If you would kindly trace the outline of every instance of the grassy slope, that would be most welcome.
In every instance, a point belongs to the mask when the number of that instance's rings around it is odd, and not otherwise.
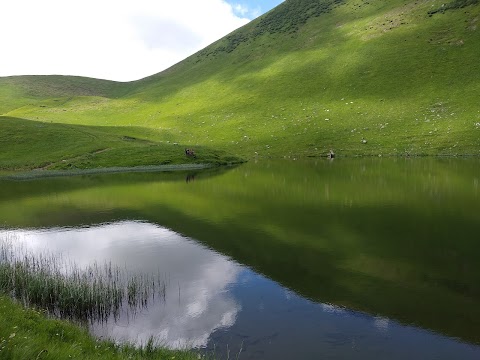
[[[199,163],[224,164],[238,162],[238,158],[230,156],[223,151],[204,147],[195,147],[196,157],[187,157],[184,152],[185,145],[161,141],[148,140],[156,137],[156,133],[151,137],[152,131],[142,128],[108,127],[74,125],[55,123],[45,123],[15,118],[3,117],[1,121],[0,144],[0,169],[7,170],[52,169],[60,170],[119,167],[128,167],[152,165]]]
[[[478,0],[472,5],[429,16],[429,12],[441,8],[442,2],[435,0],[415,1],[347,0],[313,2],[309,0],[291,0],[257,20],[164,72],[142,80],[125,84],[98,82],[90,94],[83,87],[47,86],[48,95],[36,96],[27,103],[23,94],[21,99],[12,95],[0,104],[3,114],[27,119],[94,126],[125,126],[126,131],[144,131],[147,139],[210,146],[246,157],[261,156],[322,156],[331,148],[343,155],[440,154],[480,154],[480,110],[477,105],[480,92],[480,32],[477,28],[480,15]],[[5,80],[0,79],[0,93],[19,93],[20,86],[5,85]],[[40,81],[67,82],[81,79],[40,77]],[[28,83],[37,83],[36,78],[17,78]],[[52,88],[68,89],[56,93]],[[307,19],[303,14],[316,13]]]
[[[0,114],[19,107],[40,101],[59,97],[96,96],[110,98],[117,97],[122,94],[124,87],[122,83],[110,81],[88,78],[69,76],[14,76],[0,78]]]
[[[196,158],[185,157],[184,148],[190,148],[192,144],[181,144],[168,140],[174,138],[166,131],[158,131],[138,126],[116,126],[104,127],[101,121],[94,120],[90,126],[65,124],[76,118],[74,112],[67,115],[67,109],[57,107],[73,99],[86,102],[91,106],[116,98],[127,90],[124,84],[102,80],[76,77],[55,76],[0,77],[0,113],[7,113],[13,109],[33,106],[43,109],[56,108],[56,112],[66,121],[53,123],[47,119],[39,120],[37,116],[21,118],[6,116],[0,117],[0,170],[59,169],[78,169],[121,166],[125,167],[153,165],[193,163],[204,163],[223,164],[240,161],[237,157],[230,156],[224,151],[202,146],[195,146]],[[128,106],[127,102],[123,102],[122,106]]]
[[[172,351],[161,349],[155,349],[147,346],[142,349],[135,349],[130,346],[118,346],[110,342],[94,340],[86,331],[66,322],[48,319],[42,314],[36,311],[23,309],[20,305],[15,304],[5,296],[0,295],[0,343],[0,358],[6,360],[23,359],[136,359],[198,359],[198,355],[192,352]]]

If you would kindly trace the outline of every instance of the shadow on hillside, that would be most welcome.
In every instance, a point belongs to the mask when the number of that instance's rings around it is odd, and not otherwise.
[[[417,27],[405,24],[392,28],[369,40],[360,40],[360,35],[355,39],[323,16],[311,19],[294,35],[278,34],[257,38],[239,46],[231,52],[204,58],[197,54],[161,73],[137,82],[138,90],[137,96],[148,101],[157,101],[166,95],[173,96],[185,89],[214,78],[220,84],[227,84],[240,93],[255,93],[255,102],[288,99],[295,99],[351,97],[357,98],[370,97],[388,101],[404,98],[430,96],[433,88],[443,92],[449,85],[468,86],[479,81],[476,77],[471,76],[473,68],[478,68],[478,52],[471,46],[467,48],[451,46],[446,50],[430,41],[432,36],[436,37],[443,26],[448,31],[448,19],[441,25],[430,20],[426,11],[420,34]],[[212,100],[207,109],[214,111],[234,105],[237,100],[233,92],[230,106],[222,101],[218,108]],[[283,63],[287,64],[272,76],[258,76],[264,71]],[[323,39],[315,44],[307,45],[303,43],[309,35]],[[296,58],[304,60],[300,63],[290,64],[288,60],[295,51]],[[363,16],[378,15],[378,9],[372,8],[371,13],[364,13]],[[253,23],[237,31],[248,32]],[[178,97],[179,101],[189,102],[188,98]],[[214,48],[220,46],[221,41],[210,46]],[[351,20],[358,20],[352,11]],[[459,58],[464,65],[458,65]],[[219,92],[219,98],[225,95]]]

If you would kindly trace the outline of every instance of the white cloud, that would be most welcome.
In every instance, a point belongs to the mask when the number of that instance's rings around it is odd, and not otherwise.
[[[246,17],[250,19],[253,19],[261,15],[262,11],[259,5],[253,8],[245,4],[238,3],[234,3],[232,6],[233,9],[235,14],[242,17]]]
[[[247,6],[240,4],[235,4],[233,7],[233,8],[236,13],[241,15],[244,16],[249,12],[249,8]]]
[[[87,76],[124,81],[138,79],[158,72],[181,60],[250,21],[223,0],[178,0],[174,1],[150,0],[85,0],[81,1],[47,0],[5,0],[0,3],[0,11],[3,16],[0,26],[0,48],[2,52],[0,59],[0,76],[28,74],[62,74]]]

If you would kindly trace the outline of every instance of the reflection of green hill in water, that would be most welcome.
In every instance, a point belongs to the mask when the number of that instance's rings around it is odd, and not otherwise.
[[[192,182],[186,182],[184,176],[176,175],[133,174],[107,177],[94,177],[3,183],[1,188],[18,195],[2,198],[0,205],[0,216],[6,226],[45,226],[74,225],[126,219],[136,219],[154,222],[188,235],[316,301],[327,302],[388,317],[474,342],[480,342],[480,312],[478,305],[480,298],[480,267],[477,261],[480,251],[477,239],[480,228],[478,160],[385,160],[368,159],[364,160],[309,163],[274,163],[248,164],[214,177],[203,178],[201,174]],[[163,176],[180,177],[179,181],[164,181]]]

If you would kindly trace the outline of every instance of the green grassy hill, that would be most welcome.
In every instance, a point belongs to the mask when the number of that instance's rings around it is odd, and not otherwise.
[[[135,82],[121,83],[73,77],[13,77],[0,79],[0,113],[11,118],[93,127],[103,127],[102,131],[117,134],[120,126],[123,135],[166,144],[175,143],[209,147],[247,158],[258,156],[285,157],[324,156],[330,148],[340,155],[480,155],[480,61],[480,5],[478,0],[459,0],[443,2],[438,0],[287,0],[275,9],[162,73]],[[0,118],[0,141],[9,144],[4,135],[5,118]],[[9,168],[1,160],[0,167]]]
[[[110,81],[79,77],[71,76],[13,76],[0,78],[0,113],[5,113],[20,107],[44,100],[55,99],[61,97],[77,97],[82,96],[89,97],[96,96],[109,98],[119,96],[125,88],[122,83]]]

